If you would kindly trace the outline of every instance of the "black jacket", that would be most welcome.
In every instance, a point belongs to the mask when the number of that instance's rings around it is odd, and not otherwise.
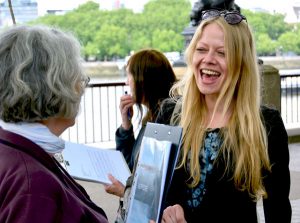
[[[252,201],[247,192],[238,191],[235,187],[233,181],[230,177],[222,177],[224,172],[225,165],[222,161],[214,165],[211,175],[208,176],[206,189],[207,189],[199,208],[192,210],[186,206],[185,188],[187,187],[185,183],[189,175],[183,168],[175,170],[174,176],[171,185],[167,198],[166,206],[180,204],[184,209],[186,219],[188,223],[198,222],[205,223],[257,223],[256,202]],[[268,151],[270,160],[272,167],[272,172],[268,173],[262,170],[265,177],[263,181],[269,198],[263,200],[265,219],[266,223],[289,223],[291,220],[291,207],[289,199],[290,183],[289,161],[288,138],[284,125],[279,112],[273,109],[262,107],[261,111],[263,116],[268,137]],[[173,102],[164,103],[159,116],[157,122],[166,124],[170,123],[170,118],[172,114],[175,103]]]
[[[116,146],[116,150],[121,151],[128,165],[130,170],[133,171],[134,164],[139,152],[140,147],[141,143],[144,133],[145,130],[145,126],[142,126],[136,139],[135,139],[132,125],[128,131],[124,129],[120,126],[116,131],[115,136]]]

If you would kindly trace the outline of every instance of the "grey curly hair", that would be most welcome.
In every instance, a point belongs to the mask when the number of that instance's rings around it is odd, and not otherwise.
[[[0,36],[0,118],[6,122],[18,122],[22,121],[29,122],[34,122],[46,119],[50,117],[72,118],[77,115],[81,98],[85,87],[81,83],[86,77],[83,73],[80,52],[81,46],[77,39],[70,33],[65,32],[58,29],[44,26],[15,26],[3,31]]]

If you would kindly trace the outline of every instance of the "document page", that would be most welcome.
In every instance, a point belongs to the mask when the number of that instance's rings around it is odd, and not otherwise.
[[[126,222],[131,222],[148,223],[150,219],[154,220],[158,222],[164,188],[168,166],[168,164],[172,143],[168,141],[160,141],[153,138],[143,136],[143,140],[141,145],[140,154],[134,179],[131,194],[131,200],[127,217]]]
[[[126,185],[126,180],[131,174],[123,155],[120,151],[114,150],[104,149],[98,148],[76,143],[66,142],[65,147],[62,153],[66,168],[70,175],[77,179],[98,182],[105,184],[111,184],[111,182],[107,176],[110,173],[124,185]]]

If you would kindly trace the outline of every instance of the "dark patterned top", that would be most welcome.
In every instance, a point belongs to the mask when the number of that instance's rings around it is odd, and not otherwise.
[[[213,163],[217,156],[222,142],[221,140],[220,133],[219,135],[220,129],[218,128],[216,129],[209,129],[206,133],[204,144],[204,148],[202,148],[199,154],[199,159],[201,170],[200,177],[200,181],[196,187],[191,188],[187,188],[186,192],[189,199],[187,201],[187,206],[191,208],[192,209],[196,208],[199,206],[206,191],[206,178],[211,172],[213,168]],[[189,165],[190,161],[187,161],[188,165],[187,167],[188,171],[190,170],[190,166]],[[190,160],[190,152],[188,155],[188,160]]]

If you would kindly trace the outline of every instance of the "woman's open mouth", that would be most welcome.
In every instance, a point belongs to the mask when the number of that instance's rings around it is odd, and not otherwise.
[[[213,70],[205,69],[201,69],[200,72],[202,79],[205,75],[206,78],[212,78],[212,77],[216,78],[220,76],[222,74],[218,72]]]
[[[201,69],[200,72],[201,78],[203,82],[207,84],[211,84],[221,76],[221,73],[213,70],[207,69]]]

